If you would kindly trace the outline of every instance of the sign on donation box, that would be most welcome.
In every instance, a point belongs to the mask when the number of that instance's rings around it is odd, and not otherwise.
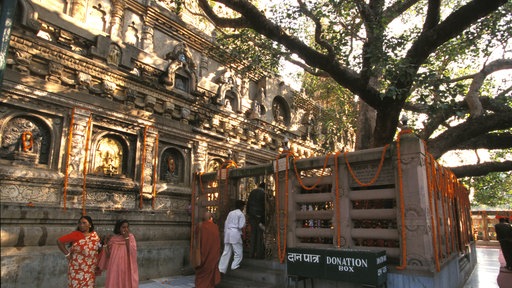
[[[380,286],[386,282],[387,274],[387,268],[386,264],[387,260],[385,251],[358,250],[348,249],[326,249],[304,248],[287,248],[287,267],[289,275],[297,275],[306,277],[326,279],[337,281],[358,283],[375,286]]]

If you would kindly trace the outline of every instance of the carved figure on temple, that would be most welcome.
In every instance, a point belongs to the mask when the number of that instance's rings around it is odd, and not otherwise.
[[[171,89],[175,87],[176,83],[176,74],[180,69],[185,73],[189,80],[190,84],[188,88],[192,91],[196,91],[197,80],[196,69],[196,65],[193,60],[191,52],[190,52],[186,43],[182,42],[177,44],[174,48],[172,52],[166,53],[165,60],[169,61],[169,65],[164,73],[160,78],[166,89]]]
[[[252,110],[251,117],[252,119],[259,118],[265,113],[265,108],[263,104],[265,98],[266,98],[265,90],[262,86],[261,88],[259,88],[258,92],[254,98],[252,105]]]
[[[169,153],[165,159],[165,177],[164,175],[165,180],[173,183],[178,181],[179,175],[178,166],[174,155],[170,154]]]
[[[310,114],[307,121],[306,126],[306,139],[309,140],[314,140],[316,137],[316,124],[315,117],[311,114]]]
[[[119,65],[120,62],[121,52],[120,48],[116,45],[115,44],[111,44],[109,48],[109,53],[107,59],[107,63],[113,65]]]
[[[228,68],[219,78],[219,87],[216,98],[216,103],[221,105],[224,109],[229,110],[236,112],[241,113],[241,100],[240,94],[238,88],[238,84],[236,79],[232,72]]]
[[[272,109],[273,113],[274,119],[276,122],[281,123],[283,122],[283,117],[281,109],[281,104],[280,106],[279,102],[275,102],[273,105]]]
[[[122,156],[122,148],[119,142],[113,139],[107,137],[100,140],[97,146],[97,150],[95,154],[95,173],[111,176],[115,175],[120,174],[121,170]]]

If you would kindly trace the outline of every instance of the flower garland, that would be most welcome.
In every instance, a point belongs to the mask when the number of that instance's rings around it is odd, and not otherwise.
[[[446,255],[450,255],[451,251],[450,250],[448,235],[448,219],[446,211],[447,211],[446,204],[446,187],[447,189],[446,173],[443,167],[440,167],[441,177],[440,182],[441,180],[441,197],[442,213],[444,217],[444,222],[443,227],[444,225],[445,241],[445,249]]]
[[[325,176],[324,173],[327,167],[328,161],[329,157],[330,159],[331,154],[327,154],[325,159],[323,167],[321,172],[321,176],[318,179],[316,183],[309,187],[305,186],[302,181],[302,179],[299,174],[296,164],[296,159],[294,155],[290,153],[293,161],[293,164],[296,177],[298,181],[302,188],[309,191],[314,189],[321,181],[324,176]]]
[[[432,170],[433,162],[429,160],[429,154],[427,153],[427,149],[425,141],[423,142],[425,149],[425,154],[426,172],[428,192],[429,204],[430,211],[434,212],[433,211],[433,200],[434,202],[433,195],[433,179]],[[434,225],[435,221],[434,220],[434,213],[430,213],[430,218],[432,225],[432,241],[434,253],[434,258],[437,272],[440,272],[440,268],[439,253],[436,239],[437,237],[437,225]]]
[[[435,160],[431,154],[430,156],[432,165],[431,166],[433,182],[432,185],[434,186],[432,187],[434,194],[435,192],[434,199],[434,206],[436,219],[435,223],[436,223],[438,233],[437,236],[436,242],[440,244],[439,250],[438,252],[440,257],[443,258],[441,241],[442,242],[441,234],[441,230],[439,218],[439,205],[438,201],[440,188],[439,185],[439,178],[437,174],[437,169],[435,164]]]
[[[337,242],[337,247],[340,248],[341,244],[341,223],[340,206],[339,201],[340,203],[339,186],[339,174],[338,161],[339,155],[342,153],[338,152],[337,152],[334,157],[335,175],[335,193],[336,197],[335,198],[336,220],[337,232],[336,236]]]
[[[152,209],[155,209],[156,195],[157,195],[156,190],[157,179],[158,171],[157,167],[158,163],[158,149],[159,135],[157,134],[155,138],[154,151],[153,172],[153,176],[152,199]]]
[[[192,257],[194,238],[196,222],[195,219],[195,215],[196,195],[196,191],[197,179],[199,175],[199,185],[201,185],[200,180],[201,182],[201,174],[199,173],[194,173],[193,176],[192,182],[191,203],[191,233],[190,240],[189,253],[190,257]]]
[[[75,110],[77,108],[73,108],[71,113],[70,120],[68,137],[67,146],[67,153],[66,158],[65,171],[63,187],[63,206],[64,210],[67,210],[67,194],[69,178],[69,170],[71,154],[73,131],[74,122]]]
[[[369,182],[365,183],[363,183],[358,179],[348,161],[347,155],[347,151],[344,152],[344,156],[346,165],[352,177],[356,182],[359,185],[363,187],[369,186],[373,184],[378,178],[380,174],[385,159],[385,155],[386,151],[390,144],[386,144],[383,148],[382,155],[381,153],[381,158],[377,171],[375,175]]]
[[[278,257],[280,261],[280,263],[284,263],[285,256],[286,252],[287,234],[288,218],[288,182],[289,158],[291,154],[289,151],[285,150],[282,154],[276,157],[275,180],[276,178],[275,185],[276,196],[275,198],[276,212],[277,234]],[[285,187],[284,212],[283,239],[281,242],[281,223],[279,197],[279,160],[283,154],[286,154],[285,159],[286,159],[285,170],[285,182],[284,189]]]
[[[143,209],[143,195],[144,181],[146,154],[146,150],[147,132],[148,128],[147,124],[144,128],[143,135],[143,145],[142,149],[141,166],[140,186],[139,195],[139,209]]]
[[[401,215],[401,253],[402,257],[401,261],[401,265],[396,267],[396,269],[401,270],[405,269],[407,267],[406,242],[405,216],[405,208],[403,186],[403,180],[401,163],[400,142],[401,136],[404,134],[411,134],[413,130],[407,129],[403,129],[405,130],[400,131],[398,135],[397,142],[397,167],[399,187],[400,217]]]
[[[87,124],[86,134],[85,153],[84,158],[83,173],[82,194],[82,215],[86,215],[86,193],[87,195],[86,188],[86,179],[88,163],[89,145],[90,139],[92,132],[91,125],[92,127],[92,114],[90,114],[89,117]]]
[[[21,136],[22,140],[22,151],[24,152],[28,152],[33,146],[33,136],[32,132],[28,131],[24,131]],[[28,137],[28,144],[27,141],[27,135]]]

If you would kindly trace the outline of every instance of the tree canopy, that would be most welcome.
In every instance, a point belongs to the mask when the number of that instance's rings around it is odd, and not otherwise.
[[[258,67],[267,71],[276,71],[280,60],[285,59],[301,67],[305,72],[318,77],[328,78],[360,100],[369,115],[373,113],[374,117],[359,118],[359,122],[370,119],[368,125],[359,125],[357,132],[360,140],[367,143],[358,147],[380,147],[394,140],[402,116],[407,114],[417,134],[426,141],[430,153],[437,158],[450,151],[462,149],[495,149],[509,151],[512,147],[511,50],[512,4],[506,0],[441,1],[399,0],[394,1],[374,0],[362,1],[316,0],[277,1],[222,0],[197,0],[202,13],[218,28],[218,42],[233,55],[242,69],[252,69]],[[459,177],[484,175],[492,171],[512,171],[512,161],[504,158],[489,163],[452,168]],[[509,74],[500,82],[492,81],[499,72]]]

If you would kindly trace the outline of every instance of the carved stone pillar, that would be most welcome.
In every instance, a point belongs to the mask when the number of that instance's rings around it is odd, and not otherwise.
[[[155,160],[156,153],[155,149],[158,147],[158,143],[156,143],[158,131],[155,127],[146,126],[143,131],[142,140],[141,138],[142,144],[141,167],[141,190],[142,196],[146,199],[152,199],[153,191],[153,187],[154,173],[156,173]]]
[[[153,37],[154,33],[153,27],[149,25],[144,25],[142,31],[142,48],[145,52],[150,53],[152,53],[154,49],[154,41]]]
[[[86,16],[87,0],[72,0],[70,3],[70,16],[77,20],[81,22],[85,22]]]
[[[84,169],[85,169],[84,164],[85,151],[87,136],[87,123],[90,115],[90,111],[81,109],[79,108],[75,108],[71,121],[72,121],[72,127],[70,127],[72,133],[71,146],[69,155],[68,170],[68,176],[71,177],[82,178]]]
[[[119,39],[122,31],[122,23],[124,12],[125,5],[123,0],[114,0],[112,3],[111,15],[110,30],[110,34],[112,39]]]
[[[420,139],[411,134],[402,136],[400,142],[400,146],[402,177],[405,214],[407,268],[413,267],[413,269],[434,271],[435,267],[433,245],[432,241],[433,225],[437,224],[431,222],[431,211],[429,203],[427,178],[424,160],[425,156],[424,146]],[[402,229],[399,223],[398,225],[399,232]]]

